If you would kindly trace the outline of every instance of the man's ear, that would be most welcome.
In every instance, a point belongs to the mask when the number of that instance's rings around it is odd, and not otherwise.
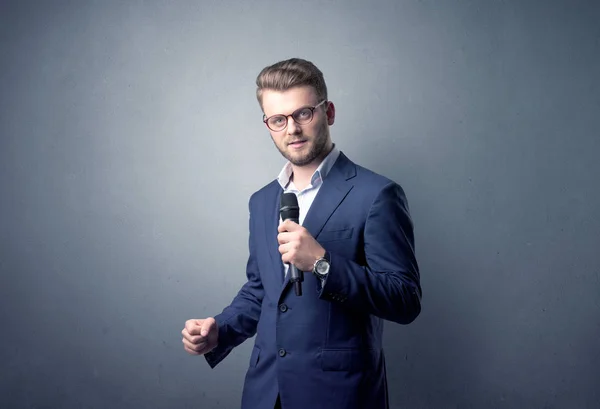
[[[334,102],[328,101],[327,104],[327,108],[326,112],[328,124],[330,126],[334,124],[335,120],[335,107],[333,103]]]

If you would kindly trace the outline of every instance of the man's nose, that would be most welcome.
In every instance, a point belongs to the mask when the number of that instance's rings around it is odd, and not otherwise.
[[[292,116],[288,116],[287,119],[288,123],[287,124],[287,133],[290,135],[294,135],[300,133],[301,129],[301,128],[296,122],[293,118]]]

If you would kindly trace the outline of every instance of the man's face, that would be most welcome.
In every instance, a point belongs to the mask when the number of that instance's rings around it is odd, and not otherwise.
[[[295,166],[306,166],[324,157],[330,144],[329,130],[328,126],[333,124],[334,118],[333,104],[326,102],[314,110],[312,121],[308,124],[300,125],[293,120],[291,116],[287,118],[287,127],[280,131],[269,130],[273,141],[280,153]],[[290,115],[300,108],[316,106],[320,102],[313,87],[306,86],[292,88],[283,92],[268,90],[264,90],[262,96],[263,111],[267,118],[277,114]]]

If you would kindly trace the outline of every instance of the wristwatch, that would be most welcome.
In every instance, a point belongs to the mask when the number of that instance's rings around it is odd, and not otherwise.
[[[318,277],[322,279],[326,278],[329,272],[330,268],[330,256],[329,252],[325,251],[324,257],[318,259],[315,263],[313,269],[313,273]]]

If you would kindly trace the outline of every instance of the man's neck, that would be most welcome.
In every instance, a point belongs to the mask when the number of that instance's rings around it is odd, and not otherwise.
[[[322,161],[315,160],[314,162],[308,165],[300,167],[292,165],[292,170],[293,172],[290,180],[294,183],[295,186],[300,192],[310,184],[312,176]]]
[[[327,156],[333,149],[333,144],[331,144],[327,150],[319,157],[309,164],[304,166],[296,166],[292,164],[292,170],[293,172],[291,178],[296,188],[301,191],[309,185],[311,181],[313,175],[316,170]]]

